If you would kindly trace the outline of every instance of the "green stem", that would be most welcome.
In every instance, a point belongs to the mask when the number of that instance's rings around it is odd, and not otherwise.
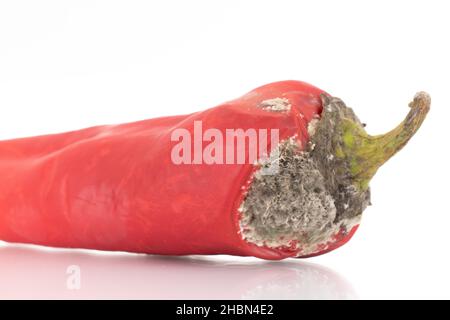
[[[418,92],[410,104],[410,111],[406,117],[396,128],[385,134],[373,136],[367,134],[363,128],[358,124],[348,119],[343,123],[342,138],[343,141],[342,152],[350,163],[350,171],[355,184],[362,190],[366,190],[370,180],[375,174],[380,167],[396,153],[403,148],[410,139],[417,131],[423,122],[430,108],[431,100],[429,95],[424,92]]]

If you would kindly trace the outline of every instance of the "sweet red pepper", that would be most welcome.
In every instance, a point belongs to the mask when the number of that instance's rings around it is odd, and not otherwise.
[[[1,141],[0,148],[0,239],[8,242],[29,243],[55,247],[78,248],[170,255],[205,254],[225,254],[277,259],[318,255],[334,249],[348,241],[358,227],[361,213],[369,203],[368,182],[380,165],[402,147],[417,130],[429,109],[430,99],[425,93],[418,93],[411,105],[411,110],[404,122],[391,132],[380,136],[368,136],[352,111],[340,100],[311,85],[297,81],[283,81],[262,86],[237,99],[206,110],[187,115],[166,117],[116,125],[99,126],[65,133]],[[252,131],[278,139],[265,139],[268,156],[251,159],[252,147],[250,143]],[[219,138],[227,138],[229,129],[244,133],[244,144],[235,136],[231,145]]]

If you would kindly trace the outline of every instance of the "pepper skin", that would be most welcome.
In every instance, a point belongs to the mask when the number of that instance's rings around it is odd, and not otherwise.
[[[203,129],[214,128],[224,131],[229,128],[278,129],[280,141],[295,137],[301,146],[306,146],[309,140],[308,125],[313,118],[320,118],[323,109],[321,96],[326,92],[303,82],[295,81],[282,81],[260,87],[235,100],[230,101],[213,108],[187,115],[166,117],[116,125],[99,126],[65,133],[0,141],[0,239],[8,242],[25,243],[56,247],[89,249],[169,255],[208,254],[226,254],[275,260],[291,257],[302,257],[298,250],[286,247],[275,248],[251,243],[242,238],[239,223],[240,215],[239,208],[251,183],[251,178],[256,169],[255,164],[200,164],[182,165],[173,163],[171,154],[174,143],[170,137],[175,128],[184,128],[194,135],[194,121],[201,121]],[[333,235],[324,247],[318,247],[312,255],[317,255],[334,249],[348,241],[356,229],[357,225],[353,229]],[[259,107],[262,101],[281,97],[288,99],[291,106],[289,112],[269,112]]]

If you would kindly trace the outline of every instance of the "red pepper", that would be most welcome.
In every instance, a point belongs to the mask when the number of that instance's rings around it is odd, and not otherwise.
[[[407,118],[401,125],[386,135],[372,137],[366,134],[353,112],[339,100],[308,84],[296,81],[283,81],[262,86],[237,99],[204,111],[186,115],[153,119],[124,124],[100,126],[66,133],[0,141],[0,239],[10,242],[28,243],[56,247],[79,248],[171,255],[202,254],[226,254],[275,259],[316,255],[335,249],[350,239],[359,224],[359,217],[369,201],[368,182],[379,166],[403,146],[420,126],[429,108],[430,98],[422,92],[416,95]],[[199,144],[197,137],[209,129],[226,137],[227,129],[239,129],[278,134],[278,142],[268,139],[267,148],[275,157],[249,162],[251,150],[248,143],[244,148],[236,142],[231,149],[224,148],[227,154],[222,156],[206,151],[213,138],[203,136]],[[183,134],[190,134],[192,149],[181,149]],[[275,161],[279,171],[272,174],[260,174]],[[246,161],[235,160],[243,153]],[[260,211],[264,204],[267,212]],[[209,154],[213,160],[204,158]]]

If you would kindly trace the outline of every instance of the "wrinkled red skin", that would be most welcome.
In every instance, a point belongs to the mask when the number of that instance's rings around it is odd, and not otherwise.
[[[8,242],[29,243],[55,247],[78,248],[171,255],[202,254],[225,254],[256,257],[274,260],[301,255],[297,248],[270,248],[251,244],[242,239],[239,229],[239,208],[255,168],[252,164],[176,165],[171,161],[171,150],[175,143],[171,141],[171,132],[177,128],[186,128],[192,133],[194,120],[202,120],[204,131],[208,128],[227,129],[279,129],[280,141],[295,135],[303,147],[308,140],[307,125],[314,115],[320,115],[322,109],[319,95],[324,92],[308,84],[296,81],[283,81],[262,86],[237,99],[207,110],[187,115],[153,119],[118,125],[99,126],[66,133],[0,141],[0,239]],[[290,112],[268,112],[258,107],[261,101],[274,98],[288,98],[292,106]],[[356,229],[349,233],[336,235],[326,248],[319,249],[314,255],[322,254],[338,247],[348,241]]]

